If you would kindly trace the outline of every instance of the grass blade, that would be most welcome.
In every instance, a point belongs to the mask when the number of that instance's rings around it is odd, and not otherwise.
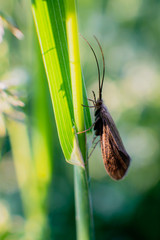
[[[75,123],[73,108],[72,94],[70,74],[68,56],[68,51],[64,18],[65,20],[65,11],[63,1],[54,1],[48,0],[44,1],[40,0],[32,1],[32,10],[39,40],[44,63],[49,85],[51,96],[52,102],[54,107],[54,111],[56,123],[58,131],[59,138],[63,152],[67,161],[71,163],[79,165],[84,167],[83,159],[80,152],[75,135],[73,127],[74,127]],[[90,115],[88,111],[88,126],[91,122]]]

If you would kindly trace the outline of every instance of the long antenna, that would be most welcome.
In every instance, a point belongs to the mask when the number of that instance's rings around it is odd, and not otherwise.
[[[100,48],[102,56],[103,62],[103,69],[102,80],[101,85],[99,89],[100,89],[99,92],[99,99],[102,99],[102,91],[104,79],[105,73],[105,61],[103,51],[101,46],[97,38],[96,37],[95,35],[94,37],[96,40]]]
[[[101,97],[101,91],[102,93],[101,87],[102,89],[102,83],[100,86],[100,70],[98,60],[96,55],[95,52],[90,44],[85,37],[80,34],[82,38],[86,41],[93,53],[96,61],[98,72],[98,76],[99,86],[99,90],[100,94],[99,94]],[[97,38],[96,40],[98,41]],[[99,45],[99,42],[98,43]]]

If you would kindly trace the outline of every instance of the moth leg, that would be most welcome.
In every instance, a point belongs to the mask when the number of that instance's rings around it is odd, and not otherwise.
[[[94,102],[96,101],[88,98],[88,101],[90,101],[95,105],[96,102]]]
[[[93,144],[98,136],[95,136],[92,141],[92,145]]]
[[[93,148],[88,157],[88,160],[90,158],[97,145],[100,141],[100,138],[95,144]]]
[[[95,108],[95,106],[89,106],[81,104],[83,107]]]
[[[92,91],[94,99],[95,103],[96,101],[96,96],[94,91]]]
[[[92,102],[95,103],[95,100],[88,98],[85,97],[86,100],[87,98],[87,100]]]
[[[99,121],[100,118],[98,117],[95,122],[91,125],[92,126],[87,129],[83,131],[76,133],[79,134],[84,133],[91,130],[95,124]]]

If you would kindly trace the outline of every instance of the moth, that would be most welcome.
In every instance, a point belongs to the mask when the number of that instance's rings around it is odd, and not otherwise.
[[[100,137],[101,151],[105,168],[110,177],[116,180],[119,180],[123,178],[126,173],[130,163],[130,157],[127,152],[124,146],[119,133],[115,124],[106,106],[104,105],[102,97],[102,92],[104,80],[105,72],[105,61],[103,51],[101,46],[97,38],[94,36],[99,46],[102,56],[103,61],[103,65],[102,80],[100,80],[100,70],[98,60],[94,50],[93,49],[89,42],[82,36],[87,43],[91,49],[94,55],[96,61],[98,72],[99,92],[99,96],[97,100],[95,94],[92,90],[94,99],[87,99],[93,103],[93,106],[87,106],[83,105],[81,106],[88,107],[93,107],[94,109],[95,121],[92,126],[88,129],[83,131],[84,132],[88,131],[92,128],[94,127],[95,135],[94,141],[98,135]],[[96,146],[99,141],[98,141],[95,146],[93,150],[94,150]]]

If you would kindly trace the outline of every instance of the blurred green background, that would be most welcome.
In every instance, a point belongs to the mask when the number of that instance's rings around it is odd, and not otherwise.
[[[100,52],[93,36],[96,35],[102,46],[106,61],[106,73],[103,91],[103,98],[115,121],[127,150],[131,156],[132,160],[127,176],[121,182],[115,182],[106,175],[102,160],[100,146],[97,147],[89,160],[90,164],[90,181],[96,239],[126,240],[135,239],[160,239],[160,149],[159,145],[160,139],[160,83],[159,79],[160,71],[160,49],[159,45],[160,39],[160,0],[104,0],[98,1],[94,0],[77,0],[79,31],[91,44],[95,50],[102,67],[102,61]],[[58,138],[46,79],[33,22],[30,1],[1,0],[0,19],[0,239],[10,240],[39,239],[76,239],[74,201],[73,166],[66,163],[61,150]],[[98,82],[96,64],[92,52],[80,36],[80,50],[82,69],[89,98],[93,89],[97,94]],[[21,32],[10,27],[11,21],[17,24]],[[88,136],[88,144],[91,148],[92,136]]]

